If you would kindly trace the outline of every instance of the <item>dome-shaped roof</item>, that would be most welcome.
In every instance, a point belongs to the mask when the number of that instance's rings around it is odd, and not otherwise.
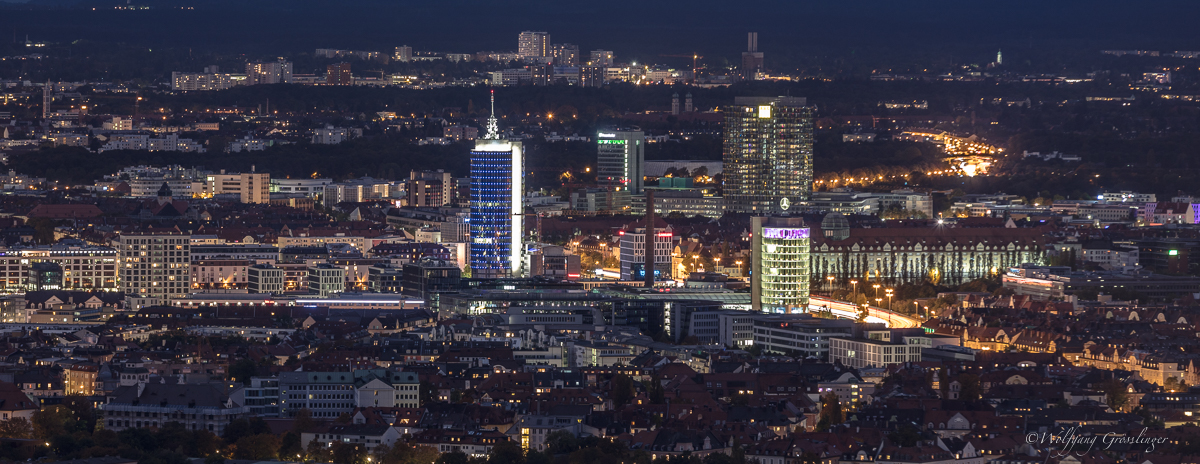
[[[848,238],[850,234],[850,226],[846,217],[842,214],[837,212],[827,214],[822,220],[821,227],[824,235],[827,239],[836,241]]]

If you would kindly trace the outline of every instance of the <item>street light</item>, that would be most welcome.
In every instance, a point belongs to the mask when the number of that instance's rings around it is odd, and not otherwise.
[[[830,292],[830,293],[832,297],[833,283],[834,277],[831,275],[826,278],[829,283],[828,291]]]
[[[872,286],[874,289],[874,298],[875,296],[878,300],[878,291],[881,286],[880,284],[873,284]]]
[[[851,298],[856,299],[857,292],[857,288],[858,280],[855,279],[850,281],[852,285],[852,294]],[[856,302],[856,300],[852,302]]]
[[[892,310],[891,301],[892,303],[893,293],[893,289],[888,288],[890,289],[886,289],[886,295],[888,299],[889,303],[888,310],[890,311]]]

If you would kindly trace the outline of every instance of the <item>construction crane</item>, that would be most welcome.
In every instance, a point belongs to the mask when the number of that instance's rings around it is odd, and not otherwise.
[[[670,54],[661,54],[658,56],[663,57],[692,58],[693,60],[693,65],[692,69],[694,73],[697,69],[698,59],[703,59],[704,57],[697,54],[686,55]]]

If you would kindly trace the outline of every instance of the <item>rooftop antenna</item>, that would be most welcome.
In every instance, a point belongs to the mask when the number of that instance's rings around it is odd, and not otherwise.
[[[499,138],[498,123],[495,115],[494,102],[494,89],[492,89],[490,93],[491,114],[488,119],[484,139],[493,140],[498,140]]]

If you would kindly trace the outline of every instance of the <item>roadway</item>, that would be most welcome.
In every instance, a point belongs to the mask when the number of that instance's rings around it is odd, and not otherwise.
[[[882,308],[871,306],[868,310],[868,322],[884,323],[891,328],[915,328],[920,326],[921,321],[908,315],[904,315]],[[810,306],[828,308],[835,316],[852,319],[857,319],[859,312],[857,305],[849,302],[839,301],[817,296],[810,296]]]

